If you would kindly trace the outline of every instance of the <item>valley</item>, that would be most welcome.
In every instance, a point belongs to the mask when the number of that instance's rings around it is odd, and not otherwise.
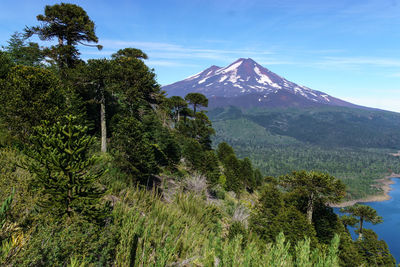
[[[294,170],[316,170],[329,173],[341,179],[347,186],[346,201],[371,197],[382,197],[383,191],[378,184],[381,179],[391,174],[400,172],[399,158],[396,156],[400,145],[400,114],[392,112],[355,105],[329,95],[289,81],[265,68],[251,59],[239,59],[224,68],[213,66],[182,81],[163,87],[168,94],[181,95],[188,92],[199,92],[210,98],[207,113],[216,131],[212,141],[215,147],[222,142],[227,142],[234,148],[239,157],[249,157],[255,166],[261,170],[264,175],[278,177]]]

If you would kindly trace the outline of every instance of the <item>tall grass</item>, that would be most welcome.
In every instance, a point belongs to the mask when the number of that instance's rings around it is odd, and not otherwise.
[[[217,206],[208,204],[203,198],[192,194],[178,193],[172,203],[166,203],[162,201],[155,191],[151,192],[138,189],[128,191],[121,202],[116,207],[116,221],[121,227],[121,241],[117,248],[115,265],[120,266],[267,266],[338,266],[338,250],[339,238],[335,237],[327,251],[315,250],[311,251],[309,239],[297,243],[294,256],[290,254],[290,243],[286,241],[282,232],[277,238],[274,244],[263,245],[256,238],[250,237],[248,242],[243,242],[243,237],[239,235],[232,239],[226,238],[222,228],[224,216]]]

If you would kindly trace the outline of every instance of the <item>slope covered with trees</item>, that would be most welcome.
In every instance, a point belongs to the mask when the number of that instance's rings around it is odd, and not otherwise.
[[[257,168],[261,170],[264,175],[277,176],[283,175],[292,171],[301,169],[321,171],[331,174],[343,181],[347,186],[347,192],[346,199],[359,199],[370,195],[381,194],[382,192],[377,184],[382,178],[393,173],[400,173],[399,157],[391,155],[397,152],[398,148],[395,144],[400,144],[396,139],[399,135],[400,130],[396,128],[400,125],[399,114],[381,111],[335,108],[277,110],[241,110],[235,107],[224,109],[220,108],[209,111],[209,115],[216,133],[213,140],[216,145],[221,142],[228,142],[233,146],[240,157],[249,157]],[[348,122],[343,116],[353,119]],[[365,131],[366,125],[372,131]],[[321,126],[320,121],[326,126]]]
[[[210,143],[214,130],[206,113],[199,107],[206,107],[209,101],[200,94],[166,98],[155,80],[155,73],[145,65],[146,53],[134,48],[127,48],[118,51],[109,58],[83,61],[79,58],[78,44],[83,41],[92,42],[98,47],[94,24],[82,8],[72,4],[57,4],[45,7],[45,14],[37,16],[42,26],[26,28],[26,36],[14,35],[5,50],[0,52],[0,104],[0,112],[0,263],[5,266],[295,266],[356,266],[373,262],[394,266],[394,261],[390,253],[375,253],[386,248],[384,241],[377,242],[376,234],[359,226],[365,237],[357,241],[352,241],[345,225],[349,222],[336,216],[327,204],[340,200],[344,194],[344,185],[337,179],[325,173],[301,171],[280,177],[264,177],[249,158],[240,158],[229,144],[221,142],[215,150]],[[37,33],[43,40],[57,39],[59,44],[49,47],[40,47],[23,39]],[[25,47],[39,47],[41,57],[33,50]],[[38,60],[20,60],[34,57]]]

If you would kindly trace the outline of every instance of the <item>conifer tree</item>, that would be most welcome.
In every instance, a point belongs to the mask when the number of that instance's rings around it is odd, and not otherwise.
[[[148,68],[142,60],[134,53],[130,49],[134,48],[125,48],[112,55],[112,73],[110,73],[113,81],[113,85],[114,93],[118,94],[122,105],[126,112],[140,120],[141,115],[152,109],[153,110],[154,105],[160,104],[162,98],[159,84],[156,82],[153,70]],[[133,49],[139,51],[144,54],[144,53],[137,49]]]
[[[173,116],[175,123],[179,123],[180,119],[181,111],[188,105],[187,103],[182,97],[178,96],[173,96],[167,99],[169,106],[172,110]]]
[[[134,183],[138,182],[149,186],[152,181],[153,176],[159,172],[159,168],[155,156],[155,151],[154,144],[149,139],[142,123],[133,117],[127,117],[120,120],[117,125],[113,138],[113,143],[112,143],[117,162],[120,168],[132,179]]]
[[[123,48],[125,49],[121,49],[112,55],[112,58],[115,59],[123,58],[124,57],[140,59],[148,59],[148,55],[141,50],[136,48]]]
[[[349,232],[348,228],[347,227],[349,226],[354,227],[358,222],[357,218],[356,218],[352,216],[346,215],[344,215],[340,217],[340,219],[347,232]]]
[[[185,100],[188,101],[189,104],[193,105],[193,112],[195,116],[196,114],[196,110],[198,106],[208,107],[208,100],[203,94],[199,93],[190,93],[185,96]]]
[[[328,174],[312,171],[309,172],[305,171],[294,171],[292,174],[284,176],[280,178],[282,185],[290,191],[294,191],[299,194],[307,198],[307,208],[306,206],[308,222],[311,224],[315,205],[318,201],[324,204],[335,203],[339,201],[344,197],[345,193],[345,185],[339,180],[332,176]]]
[[[99,50],[102,49],[102,45],[91,45],[84,42],[98,42],[98,38],[95,33],[95,24],[81,7],[74,4],[64,3],[60,4],[50,5],[45,6],[44,14],[37,15],[37,20],[41,22],[41,26],[27,27],[25,28],[26,36],[27,37],[37,34],[41,40],[46,41],[57,39],[58,43],[56,46],[52,46],[47,52],[47,55],[55,59],[60,69],[73,67],[78,59],[79,53],[77,49],[78,44],[97,47]]]
[[[14,64],[9,54],[0,50],[0,79],[4,79],[10,71]]]
[[[355,242],[358,248],[359,253],[361,257],[367,264],[367,266],[396,266],[396,262],[394,258],[391,254],[388,247],[387,243],[383,240],[378,240],[378,236],[373,230],[369,229],[364,229],[364,237],[361,241],[360,239]]]
[[[359,228],[358,230],[359,236],[358,240],[362,240],[363,234],[363,226],[364,222],[369,222],[373,224],[376,224],[384,222],[383,221],[382,217],[377,214],[376,210],[369,206],[358,204],[355,205],[347,207],[341,209],[341,212],[351,214],[351,216],[358,217],[359,219]]]
[[[223,143],[218,144],[217,151],[216,149],[218,158],[221,162],[224,162],[225,158],[230,155],[235,155],[233,148],[225,142],[221,142]]]
[[[32,42],[26,43],[26,38],[24,38],[22,33],[17,32],[13,34],[8,42],[8,45],[4,48],[7,53],[12,61],[16,64],[20,65],[33,66],[39,66],[44,59],[44,54],[37,43]]]
[[[31,134],[32,128],[39,125],[41,120],[46,120],[53,123],[66,111],[65,96],[59,80],[54,73],[48,70],[36,67],[18,65],[14,67],[9,71],[6,79],[0,81],[0,106],[1,104],[0,115],[3,122],[9,131],[20,140],[27,141],[27,137]]]
[[[92,219],[98,219],[102,217],[102,211],[98,207],[100,199],[104,193],[96,184],[97,180],[104,173],[104,169],[93,173],[90,169],[96,161],[95,157],[89,155],[89,149],[93,142],[93,138],[87,135],[87,127],[83,127],[75,124],[77,117],[70,116],[66,116],[64,122],[58,122],[52,125],[45,121],[43,126],[37,127],[35,133],[31,138],[33,144],[26,154],[33,160],[27,166],[29,170],[34,176],[34,184],[43,191],[44,197],[40,204],[44,210],[58,216],[68,216],[69,218],[76,214],[81,214]]]
[[[225,168],[226,184],[226,188],[228,191],[232,191],[236,193],[237,194],[239,194],[243,186],[243,184],[241,180],[240,179],[240,163],[238,159],[237,159],[235,155],[230,155],[225,159],[224,170]]]
[[[246,187],[250,189],[253,189],[256,185],[256,183],[254,177],[254,173],[251,161],[249,161],[251,160],[247,157],[240,161],[240,174],[241,178],[244,182]]]
[[[85,72],[84,71],[85,76],[84,78],[94,98],[93,100],[99,105],[99,116],[101,136],[101,152],[107,152],[107,137],[106,104],[106,100],[107,90],[110,90],[111,85],[110,76],[110,72],[112,65],[110,61],[106,59],[90,59],[87,63],[84,68]]]

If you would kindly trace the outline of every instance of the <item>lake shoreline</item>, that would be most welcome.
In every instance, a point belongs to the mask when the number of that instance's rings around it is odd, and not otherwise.
[[[391,185],[394,184],[393,178],[400,178],[400,174],[391,173],[393,174],[389,175],[382,179],[376,180],[379,184],[374,185],[383,190],[383,194],[370,196],[364,198],[347,201],[335,204],[331,204],[328,206],[332,207],[339,208],[350,206],[351,206],[357,203],[374,202],[379,202],[386,201],[391,199],[389,192],[392,190]]]

